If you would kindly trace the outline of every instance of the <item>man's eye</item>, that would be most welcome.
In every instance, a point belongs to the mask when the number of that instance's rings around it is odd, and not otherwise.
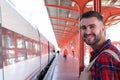
[[[93,29],[95,28],[95,25],[90,25],[90,28]]]
[[[85,26],[81,26],[81,28],[79,29],[85,30],[87,28]]]
[[[93,26],[89,27],[92,29],[95,27]]]

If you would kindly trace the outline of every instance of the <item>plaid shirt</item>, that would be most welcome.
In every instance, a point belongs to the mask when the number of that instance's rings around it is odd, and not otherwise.
[[[93,65],[90,70],[91,70],[92,80],[120,80],[120,76],[118,76],[118,73],[120,75],[120,66],[118,66],[118,62],[119,63],[112,55],[105,52],[104,52],[101,54],[100,54],[103,50],[108,49],[112,50],[113,51],[118,55],[119,55],[120,58],[120,53],[118,49],[114,46],[113,45],[109,39],[105,42],[105,43],[101,45],[98,49],[94,50],[94,52],[91,52],[91,60],[89,61],[92,61],[98,54],[99,56]]]

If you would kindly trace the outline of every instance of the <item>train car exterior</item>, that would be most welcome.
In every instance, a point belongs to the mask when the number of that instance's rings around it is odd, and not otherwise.
[[[0,60],[1,58],[0,67],[0,80],[26,80],[30,79],[33,75],[40,71],[49,63],[51,58],[53,54],[52,52],[54,48],[54,44],[53,46],[41,33],[39,33],[37,29],[36,29],[24,18],[10,5],[4,0],[1,0],[0,5],[1,10],[0,15],[1,24],[0,31],[0,38],[1,40],[0,45],[1,43],[0,52]]]

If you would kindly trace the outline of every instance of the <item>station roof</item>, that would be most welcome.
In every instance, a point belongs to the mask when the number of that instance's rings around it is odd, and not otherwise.
[[[79,21],[80,15],[84,12],[91,10],[93,10],[93,8],[94,6],[98,6],[99,8],[99,5],[94,5],[94,4],[94,0],[45,0],[45,5],[47,9],[51,23],[55,34],[55,36],[59,47],[60,46],[64,45],[64,43],[70,40],[74,35],[78,33],[79,29],[79,25],[80,25]],[[114,25],[120,22],[120,0],[98,0],[100,1],[99,4],[101,1],[101,13],[102,13],[104,17],[104,21],[107,29],[110,26]]]

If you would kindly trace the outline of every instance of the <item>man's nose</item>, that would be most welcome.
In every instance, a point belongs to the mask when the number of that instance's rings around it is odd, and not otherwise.
[[[91,32],[91,30],[88,26],[85,31],[86,34],[90,34]]]

